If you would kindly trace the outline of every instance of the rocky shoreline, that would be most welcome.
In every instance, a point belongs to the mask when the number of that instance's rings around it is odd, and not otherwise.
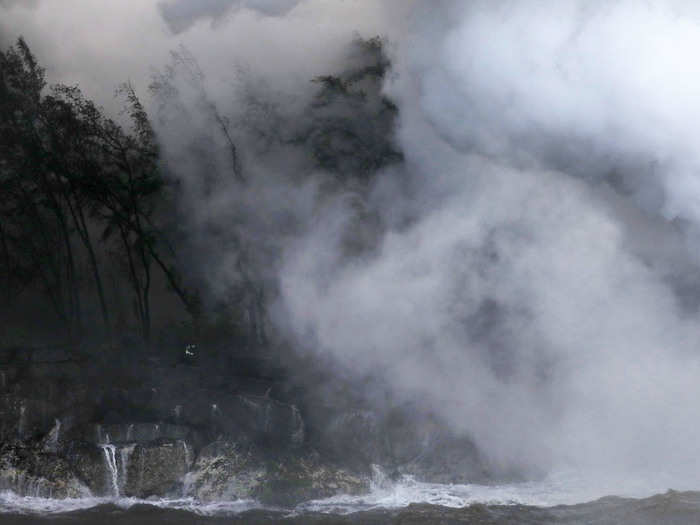
[[[341,494],[360,494],[369,491],[372,463],[383,464],[390,472],[459,481],[483,480],[490,475],[471,444],[463,439],[446,439],[437,425],[409,423],[395,414],[388,418],[363,408],[325,407],[330,415],[320,424],[317,415],[307,416],[309,399],[296,393],[283,369],[269,359],[236,354],[208,359],[190,349],[181,354],[153,355],[123,345],[90,352],[63,347],[7,348],[0,351],[0,490],[11,490],[18,494],[48,498],[113,497],[190,497],[203,502],[253,499],[268,505],[291,507],[301,502]]]

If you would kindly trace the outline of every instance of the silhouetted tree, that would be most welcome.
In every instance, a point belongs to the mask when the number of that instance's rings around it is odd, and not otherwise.
[[[79,332],[82,324],[82,308],[79,263],[84,259],[89,267],[106,331],[110,330],[110,309],[103,282],[103,265],[100,260],[110,246],[119,245],[134,296],[135,310],[144,339],[151,338],[151,294],[154,266],[161,269],[170,285],[192,314],[196,309],[195,295],[183,289],[174,265],[174,256],[155,220],[156,204],[163,191],[164,180],[160,173],[158,146],[147,115],[132,86],[128,83],[120,87],[119,94],[126,99],[126,112],[132,125],[129,131],[105,116],[101,109],[84,97],[77,86],[55,85],[46,92],[44,73],[24,41],[20,38],[16,45],[0,54],[0,260],[6,271],[7,299],[38,280],[59,318],[66,322],[73,332]]]

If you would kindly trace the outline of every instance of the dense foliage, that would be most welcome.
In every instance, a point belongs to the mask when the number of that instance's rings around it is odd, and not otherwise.
[[[0,306],[7,317],[20,302],[32,305],[37,319],[56,319],[70,337],[137,331],[145,341],[152,340],[155,312],[178,310],[180,320],[197,333],[205,324],[229,338],[232,331],[256,345],[265,343],[266,304],[275,290],[261,268],[266,261],[258,255],[269,249],[269,243],[245,232],[245,218],[209,227],[211,256],[217,243],[236,253],[232,263],[239,280],[215,301],[205,299],[211,294],[192,260],[182,253],[202,251],[191,233],[180,224],[188,190],[176,167],[170,170],[149,117],[131,84],[123,84],[116,92],[125,107],[118,121],[110,118],[76,86],[46,84],[45,73],[22,38],[15,45],[0,53],[0,265],[4,288]],[[288,175],[297,183],[301,173],[325,173],[332,192],[369,188],[374,174],[387,165],[402,160],[391,139],[397,108],[381,94],[382,81],[389,66],[379,39],[354,42],[349,58],[350,66],[340,75],[319,77],[311,85],[315,91],[305,115],[286,127],[293,130],[284,136],[277,135],[281,116],[267,113],[266,130],[250,132],[260,142],[303,152],[306,167]],[[235,134],[229,121],[206,92],[203,72],[185,48],[172,53],[173,62],[154,77],[150,92],[162,111],[189,120],[178,86],[182,76],[194,93],[194,107],[206,125],[184,150],[211,195],[221,190],[216,181],[222,177],[242,193],[251,183],[243,159],[252,159],[255,154],[241,155],[237,141],[250,145],[239,125]],[[200,147],[218,141],[226,151],[231,177],[221,173],[223,165],[211,166],[211,152]]]

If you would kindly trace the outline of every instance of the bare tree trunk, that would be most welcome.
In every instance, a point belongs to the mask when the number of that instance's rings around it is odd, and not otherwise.
[[[128,234],[123,225],[119,225],[120,233],[128,263],[130,279],[134,290],[138,320],[143,330],[145,314],[145,309],[143,304],[143,300],[140,281],[138,276],[129,241]]]
[[[75,207],[69,205],[80,237],[87,251],[99,299],[104,326],[108,334],[111,334],[111,328],[109,312],[98,262],[84,213],[76,198],[73,199],[76,200]]]

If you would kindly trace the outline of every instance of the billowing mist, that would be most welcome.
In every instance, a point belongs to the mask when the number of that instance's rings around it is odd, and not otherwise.
[[[335,210],[287,253],[282,275],[283,296],[291,323],[303,340],[313,335],[318,348],[332,353],[349,368],[379,375],[404,395],[427,399],[446,420],[473,437],[494,462],[546,469],[567,467],[625,474],[634,471],[696,478],[699,426],[695,424],[698,364],[696,209],[698,161],[694,141],[700,76],[692,57],[700,28],[690,5],[670,2],[562,2],[556,3],[442,2],[415,8],[412,28],[400,37],[394,58],[395,70],[385,89],[401,110],[398,140],[406,159],[404,170],[385,174],[369,199],[390,226],[373,256],[344,263],[338,243],[345,223]]]
[[[458,433],[469,437],[492,464],[533,474],[572,469],[598,477],[674,479],[674,488],[695,487],[700,479],[698,404],[700,397],[700,155],[694,141],[700,134],[700,8],[685,0],[437,1],[208,1],[116,1],[97,13],[86,0],[0,3],[0,34],[22,32],[48,64],[51,79],[79,81],[89,95],[108,92],[128,77],[144,95],[154,78],[157,86],[148,102],[171,175],[187,189],[179,220],[194,239],[184,259],[214,296],[225,298],[248,278],[265,282],[266,322],[301,355],[321,358],[346,378],[375,378],[395,401],[419,402]],[[397,110],[395,120],[379,118],[368,127],[394,125],[386,134],[400,157],[364,178],[348,176],[341,185],[329,183],[326,165],[310,162],[304,152],[317,125],[338,116],[330,102],[319,109],[317,76],[357,70],[369,61],[355,40],[379,35],[390,67],[378,88],[362,91],[371,105],[386,97]],[[242,250],[256,276],[242,273]],[[220,122],[228,123],[229,138],[215,131]],[[109,110],[114,101],[97,97]]]

